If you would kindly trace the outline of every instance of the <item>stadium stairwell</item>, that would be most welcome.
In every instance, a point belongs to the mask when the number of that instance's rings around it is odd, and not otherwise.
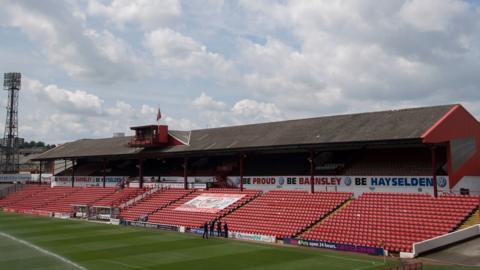
[[[347,200],[344,203],[338,207],[322,218],[320,219],[314,224],[308,227],[307,227],[301,232],[295,235],[295,237],[301,237],[306,233],[313,229],[320,224],[321,224],[326,221],[337,213],[344,208],[349,207],[347,206],[355,200],[356,199],[352,198]]]
[[[480,208],[476,208],[478,209],[472,213],[471,216],[466,219],[464,223],[461,224],[457,230],[463,229],[476,225],[480,224]]]
[[[147,191],[144,190],[146,189],[140,189],[146,191],[138,194],[134,197],[125,202],[120,204],[118,208],[123,209],[135,204],[147,198],[152,194],[155,192],[153,191],[154,192]]]

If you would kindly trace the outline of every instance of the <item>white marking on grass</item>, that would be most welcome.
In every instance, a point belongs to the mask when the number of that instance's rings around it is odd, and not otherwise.
[[[75,263],[59,255],[39,247],[35,245],[24,240],[19,239],[6,233],[0,232],[0,236],[2,236],[16,242],[20,243],[40,252],[48,256],[54,257],[55,258],[63,262],[81,270],[86,270],[88,269]]]

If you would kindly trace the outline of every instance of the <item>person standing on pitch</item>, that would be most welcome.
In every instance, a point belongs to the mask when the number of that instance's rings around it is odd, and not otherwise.
[[[221,226],[222,224],[220,220],[219,220],[217,224],[217,235],[218,237],[222,236],[222,226]]]
[[[203,233],[202,238],[207,238],[208,240],[208,222],[205,222],[203,226]]]
[[[227,238],[228,238],[228,226],[226,222],[224,222],[224,235],[225,233],[224,237]]]
[[[210,231],[210,236],[213,237],[214,235],[215,220],[212,220],[210,223],[210,229],[209,227]]]

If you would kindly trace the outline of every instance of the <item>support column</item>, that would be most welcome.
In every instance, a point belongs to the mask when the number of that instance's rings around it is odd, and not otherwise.
[[[315,166],[314,159],[315,153],[312,149],[310,152],[310,159],[309,157],[310,165],[310,179],[311,189],[311,193],[314,193],[314,180]]]
[[[75,160],[73,159],[71,160],[72,164],[71,169],[72,167],[71,175],[71,179],[72,187],[74,187],[75,183]]]
[[[243,154],[241,154],[239,160],[239,165],[240,181],[240,191],[243,191],[244,173],[244,161],[245,155]]]
[[[105,188],[106,184],[106,159],[104,159],[103,162],[103,169],[102,174],[103,172],[103,178],[102,180],[103,184],[103,188]]]
[[[42,183],[42,163],[44,162],[40,161],[38,162],[40,162],[39,167],[39,185],[43,184]]]
[[[143,188],[143,180],[144,176],[143,167],[143,159],[139,159],[139,184],[139,188]]]
[[[434,145],[431,147],[432,163],[432,172],[433,188],[434,196],[436,199],[438,195],[437,184],[437,170],[436,153],[436,149]]]
[[[184,159],[184,165],[183,163],[184,171],[184,189],[188,190],[188,159],[186,156]]]

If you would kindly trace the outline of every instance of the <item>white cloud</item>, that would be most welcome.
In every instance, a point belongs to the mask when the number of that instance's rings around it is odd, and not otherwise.
[[[122,27],[127,23],[138,23],[145,28],[154,28],[160,26],[169,21],[181,15],[181,6],[178,0],[114,0],[107,4],[97,0],[89,0],[87,10],[90,15],[102,16],[104,17],[118,26]]]
[[[213,98],[207,95],[203,92],[202,92],[200,96],[193,100],[192,104],[197,108],[199,109],[208,110],[223,110],[226,108],[226,104],[223,102],[214,100]]]
[[[141,114],[145,116],[149,116],[156,117],[158,108],[156,109],[148,105],[143,104],[141,108]]]
[[[86,27],[84,20],[81,16],[76,15],[74,7],[64,2],[46,2],[32,4],[27,1],[5,1],[0,12],[5,25],[21,29],[31,40],[41,45],[42,51],[51,63],[63,68],[71,77],[88,81],[107,82],[117,81],[123,79],[140,78],[145,71],[143,62],[124,41],[116,37],[108,30],[98,31]],[[54,9],[48,8],[54,6]]]
[[[129,104],[123,101],[117,101],[115,105],[116,106],[111,107],[106,109],[106,111],[108,114],[108,115],[116,117],[127,116],[134,114],[134,108]]]
[[[54,106],[63,109],[61,110],[88,114],[102,114],[102,106],[103,100],[96,96],[80,90],[71,91],[62,89],[55,85],[47,85],[40,94],[40,98],[44,98]]]
[[[232,63],[224,59],[221,55],[208,51],[206,47],[192,38],[167,28],[160,28],[146,34],[144,43],[146,47],[150,49],[154,57],[157,67],[161,69],[163,75],[167,75],[178,77],[191,78],[192,76],[203,77],[217,76],[220,77],[225,73],[232,69]]]
[[[193,100],[192,104],[199,114],[200,118],[206,126],[203,127],[214,127],[254,123],[259,122],[279,121],[285,118],[284,116],[274,103],[265,103],[250,99],[243,99],[237,102],[230,108],[223,102],[215,99],[202,92],[200,96]]]
[[[480,17],[474,15],[476,10],[463,1],[446,0],[436,1],[366,1],[296,1],[278,2],[270,6],[260,1],[242,1],[243,7],[249,12],[256,12],[252,24],[257,24],[261,21],[270,21],[270,27],[259,27],[257,35],[269,35],[272,31],[289,32],[294,38],[268,36],[265,42],[242,41],[238,60],[245,71],[242,82],[254,97],[275,103],[290,117],[302,117],[314,114],[333,113],[370,110],[376,108],[383,108],[457,102],[470,99],[474,92],[472,87],[480,82],[470,71],[480,68],[479,56],[480,50],[472,44],[480,44]],[[428,34],[423,31],[435,31]]]
[[[186,131],[200,128],[201,127],[190,120],[185,118],[175,118],[168,116],[166,116],[164,122],[168,125],[170,130],[181,130]]]
[[[459,16],[464,16],[468,10],[468,4],[464,2],[455,0],[410,0],[405,2],[400,11],[400,15],[403,20],[409,24],[422,31],[445,31],[450,26],[452,26],[452,20],[456,19]]]
[[[128,131],[128,126],[154,122],[156,114],[155,104],[162,104],[163,121],[178,129],[198,128],[316,116],[320,115],[458,102],[463,102],[478,115],[480,75],[480,10],[474,2],[452,0],[346,1],[242,0],[238,2],[216,0],[179,2],[135,0],[40,1],[28,0],[21,1],[1,0],[0,24],[5,31],[0,31],[1,70],[17,70],[41,80],[45,83],[31,82],[31,88],[39,90],[21,98],[21,131],[30,136],[49,138],[53,141],[87,137],[109,136],[114,131]],[[208,89],[208,93],[197,94],[199,89]],[[69,123],[46,123],[50,121],[65,121]]]
[[[22,97],[20,105],[20,136],[28,139],[43,140],[56,143],[83,138],[109,137],[115,132],[123,132],[130,134],[130,127],[140,125],[155,123],[157,109],[147,104],[143,104],[137,107],[119,99],[113,106],[106,105],[101,98],[91,93],[81,90],[70,90],[61,88],[55,85],[45,85],[39,81],[29,78],[23,78]],[[164,116],[171,129],[178,129],[187,130],[198,127],[189,119],[177,117],[173,114]],[[32,113],[26,114],[22,112],[24,108],[33,109]]]
[[[278,121],[284,119],[280,111],[275,104],[271,103],[264,103],[249,99],[245,99],[239,101],[235,103],[231,110],[235,116],[243,118],[242,122],[247,121],[251,123],[258,122],[265,122]]]

